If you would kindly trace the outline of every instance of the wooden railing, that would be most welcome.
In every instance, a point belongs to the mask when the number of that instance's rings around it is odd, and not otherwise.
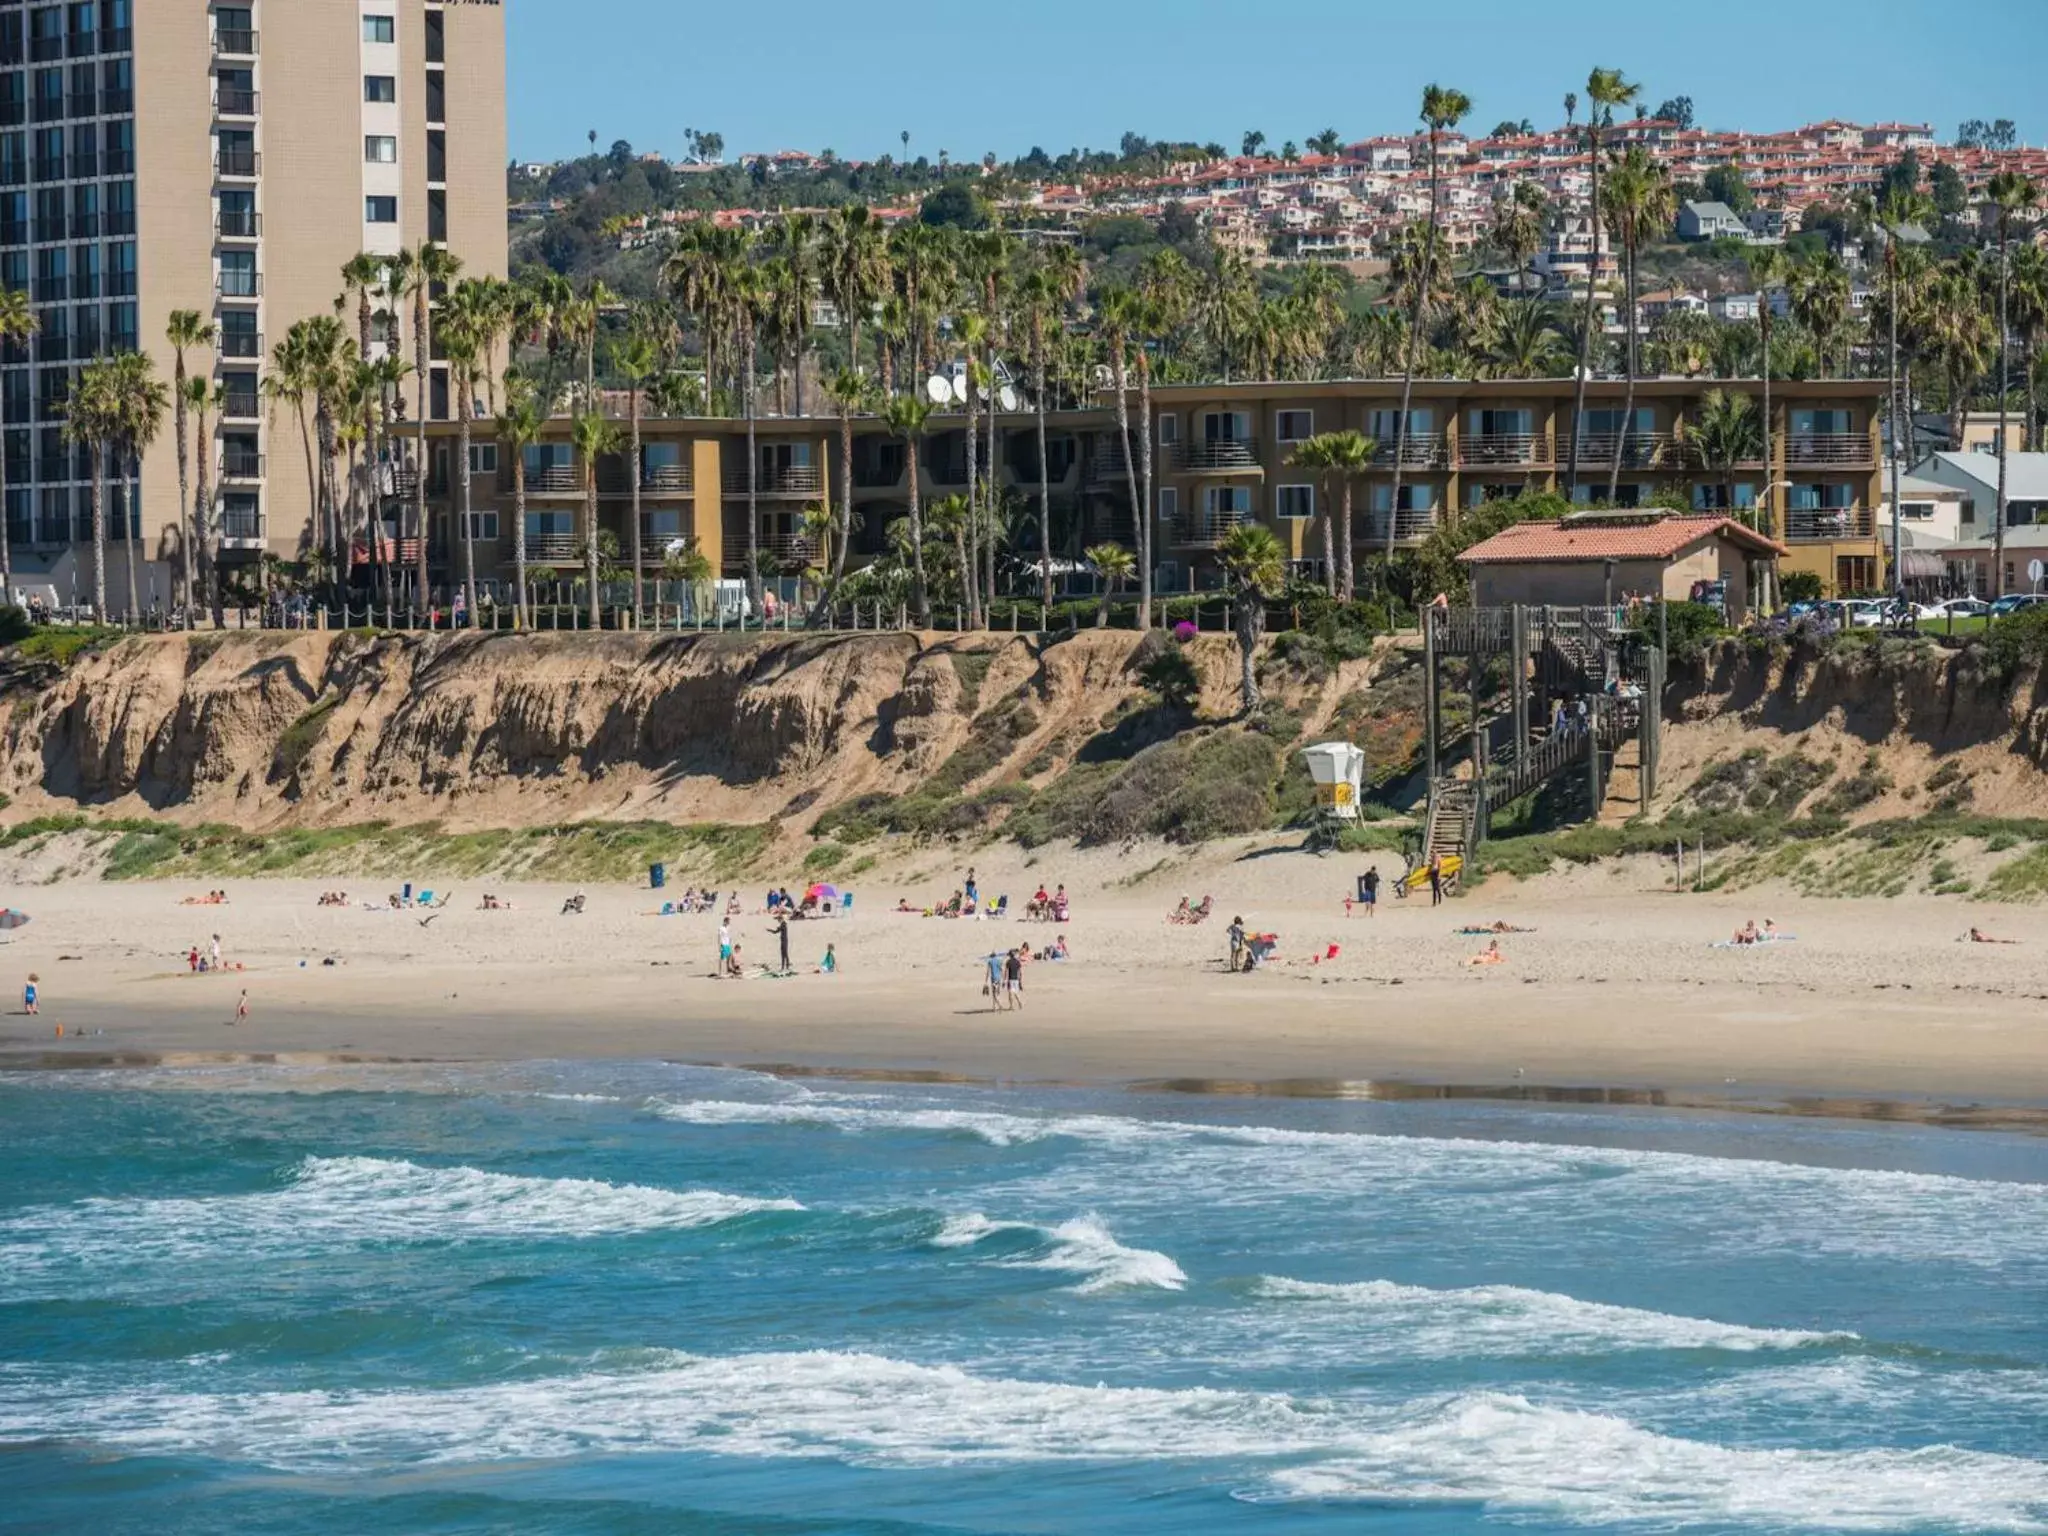
[[[1785,451],[1787,466],[1871,464],[1875,459],[1875,449],[1868,433],[1813,433],[1788,435]]]
[[[1876,523],[1872,509],[1859,505],[1843,508],[1793,508],[1785,514],[1786,536],[1788,542],[1819,542],[1873,537]]]
[[[1258,438],[1248,438],[1189,441],[1176,445],[1173,462],[1180,471],[1193,473],[1207,473],[1252,471],[1261,470]]]

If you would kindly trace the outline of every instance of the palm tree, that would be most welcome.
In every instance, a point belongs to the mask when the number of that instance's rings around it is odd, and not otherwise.
[[[1705,392],[1689,421],[1681,418],[1674,433],[1683,460],[1715,473],[1721,481],[1725,506],[1732,515],[1738,511],[1734,475],[1738,467],[1762,457],[1764,436],[1759,411],[1749,395],[1714,388]]]
[[[85,366],[72,386],[66,406],[62,435],[67,444],[86,449],[91,455],[91,519],[93,534],[93,609],[95,621],[105,622],[107,616],[105,498],[105,446],[117,430],[119,403],[114,387],[111,361],[99,359]]]
[[[441,244],[424,240],[414,253],[402,252],[390,261],[387,283],[397,301],[409,296],[413,302],[414,364],[417,380],[416,391],[413,537],[415,541],[415,600],[424,607],[428,596],[427,469],[426,427],[429,417],[429,398],[432,375],[432,306],[435,290],[453,283],[463,269],[461,259]]]
[[[216,327],[197,310],[173,310],[168,317],[167,338],[174,352],[174,400],[180,518],[190,504],[190,454],[186,352],[192,348],[211,348],[216,343]],[[185,628],[193,624],[192,610],[196,605],[196,542],[201,532],[195,524],[180,538],[184,559]],[[11,591],[6,579],[4,543],[0,543],[0,590]],[[4,316],[0,316],[0,335],[4,335]],[[4,499],[4,487],[0,487],[0,499]]]
[[[818,259],[823,290],[838,311],[848,336],[848,366],[860,369],[860,325],[879,297],[884,267],[882,226],[864,203],[843,206],[823,230]]]
[[[497,436],[512,458],[514,505],[515,620],[523,628],[529,626],[526,521],[527,492],[525,458],[527,448],[540,442],[547,424],[547,414],[532,385],[519,376],[507,376],[504,410],[496,419]]]
[[[785,319],[795,322],[785,329],[794,379],[795,415],[805,417],[804,354],[810,326],[812,293],[817,283],[818,231],[816,216],[799,210],[785,215],[776,235],[776,249],[785,277],[779,296],[786,306]]]
[[[631,499],[630,555],[633,574],[631,608],[633,625],[637,629],[642,625],[643,522],[642,513],[641,424],[644,387],[659,365],[653,341],[643,332],[635,332],[614,354],[613,367],[629,388],[629,475]]]
[[[1569,356],[1557,327],[1554,307],[1537,301],[1525,301],[1507,308],[1487,347],[1487,359],[1496,378],[1527,379],[1556,377],[1569,367]]]
[[[913,605],[920,629],[930,629],[930,603],[923,554],[923,528],[920,497],[921,471],[919,445],[930,411],[930,405],[914,395],[888,399],[883,410],[884,420],[892,434],[902,438],[905,444],[908,482],[908,515],[913,566]]]
[[[1280,591],[1285,581],[1285,555],[1274,533],[1262,524],[1246,523],[1228,532],[1219,544],[1217,554],[1232,601],[1233,626],[1240,649],[1241,675],[1240,687],[1242,710],[1248,716],[1262,704],[1255,674],[1255,651],[1265,628],[1266,602]]]
[[[216,629],[224,627],[224,598],[219,569],[217,527],[214,518],[211,485],[211,412],[225,400],[222,390],[203,374],[186,378],[182,393],[182,405],[197,414],[195,440],[199,447],[196,484],[189,510],[191,519],[189,536],[195,545],[207,582],[209,607]]]
[[[600,555],[600,526],[598,513],[597,466],[600,456],[617,451],[620,441],[617,425],[594,409],[586,409],[573,419],[572,438],[584,475],[585,523],[583,540],[586,568],[588,615],[592,631],[601,628]],[[755,612],[761,611],[757,601]]]
[[[1529,262],[1542,245],[1548,202],[1539,184],[1524,180],[1515,183],[1512,193],[1497,206],[1491,232],[1493,245],[1516,265],[1516,296],[1525,296]]]
[[[1411,305],[1408,331],[1402,362],[1403,385],[1394,446],[1391,501],[1395,514],[1389,518],[1386,558],[1391,565],[1402,489],[1406,437],[1408,432],[1418,346],[1421,340],[1424,305],[1436,273],[1436,256],[1439,236],[1440,192],[1439,146],[1443,131],[1453,127],[1471,110],[1470,98],[1457,89],[1431,84],[1424,89],[1420,116],[1428,130],[1429,156],[1429,205],[1425,256]]]
[[[480,617],[476,577],[473,496],[472,432],[476,413],[475,389],[488,322],[486,296],[475,283],[465,279],[452,291],[444,307],[441,326],[442,346],[449,367],[451,403],[459,421],[458,448],[459,499],[464,579],[464,603],[468,627],[479,627]]]
[[[2039,451],[2039,417],[2037,395],[2037,368],[2044,339],[2048,339],[2048,253],[2029,241],[2013,254],[2009,277],[2009,317],[2013,330],[2022,340],[2022,371],[2025,395],[2022,451]]]
[[[1129,422],[1127,338],[1142,325],[1142,302],[1133,290],[1119,286],[1101,291],[1097,297],[1097,317],[1103,345],[1108,350],[1114,390],[1116,422],[1141,558],[1144,551],[1150,511],[1140,497],[1130,438]],[[1141,608],[1141,628],[1147,611]]]
[[[1620,468],[1634,416],[1635,383],[1639,370],[1636,262],[1638,252],[1646,238],[1668,227],[1675,213],[1675,198],[1667,171],[1640,146],[1633,146],[1611,167],[1604,210],[1609,226],[1622,248],[1625,272],[1625,390],[1621,429],[1616,435],[1608,489],[1608,502],[1616,500]]]
[[[2039,202],[2036,186],[2019,171],[2008,170],[1994,174],[1989,183],[1990,196],[1997,209],[1997,228],[2000,260],[1997,321],[1999,364],[1998,417],[1998,473],[1996,515],[2001,540],[2007,517],[2007,421],[2010,398],[2009,354],[2009,307],[2011,284],[2010,241],[2015,220],[2029,215]]]
[[[1046,423],[1048,386],[1047,375],[1046,332],[1048,324],[1059,324],[1067,306],[1077,294],[1074,285],[1080,276],[1077,266],[1046,260],[1026,275],[1021,296],[1029,331],[1033,377],[1033,401],[1039,468],[1039,530],[1041,590],[1041,624],[1049,624],[1052,589],[1050,553],[1050,488]]]
[[[832,565],[807,623],[812,627],[822,626],[843,581],[853,529],[853,411],[871,409],[876,398],[867,381],[851,367],[841,370],[826,386],[828,395],[839,409],[840,431],[840,487],[836,507],[827,506],[835,523]]]
[[[1771,400],[1771,337],[1774,318],[1771,289],[1784,283],[1790,266],[1782,247],[1758,247],[1746,253],[1748,269],[1756,288],[1762,398],[1760,415],[1761,455],[1764,467],[1762,499],[1760,505],[1760,531],[1775,538],[1778,526],[1773,499],[1777,477],[1773,448],[1773,418]]]
[[[1212,248],[1208,275],[1199,285],[1194,304],[1196,327],[1215,351],[1224,383],[1230,383],[1237,344],[1247,336],[1257,301],[1257,280],[1248,258],[1236,251],[1218,246]]]
[[[1107,627],[1111,605],[1117,591],[1130,577],[1137,563],[1131,553],[1114,541],[1101,543],[1084,550],[1084,557],[1095,570],[1103,583],[1097,622],[1097,628]]]
[[[1789,290],[1792,312],[1812,337],[1825,371],[1839,342],[1846,351],[1850,315],[1851,283],[1840,259],[1830,252],[1810,261],[1797,263],[1792,269]]]
[[[0,343],[20,345],[40,329],[40,318],[32,307],[25,291],[0,286]],[[12,604],[15,600],[12,581],[11,552],[6,514],[5,453],[0,451],[0,604]]]
[[[954,338],[963,351],[966,417],[965,455],[966,501],[970,514],[977,503],[978,471],[977,400],[983,393],[984,380],[975,355],[987,339],[988,321],[981,313],[969,312],[958,317]],[[966,563],[962,579],[969,628],[980,628],[978,527],[971,514],[967,519]]]
[[[747,505],[747,577],[749,597],[755,615],[765,615],[765,588],[760,565],[759,458],[757,440],[757,327],[767,296],[759,268],[749,262],[750,243],[740,246],[740,264],[728,280],[739,337],[738,350],[743,364],[742,393],[747,435],[746,501]]]
[[[309,337],[311,321],[295,323],[284,338],[274,345],[270,366],[265,372],[261,387],[273,413],[280,404],[290,407],[297,421],[301,436],[310,502],[307,526],[316,545],[320,538],[320,479],[316,466],[314,442],[308,411],[315,391],[315,369]]]
[[[1899,367],[1899,327],[1903,277],[1899,250],[1900,230],[1923,222],[1931,214],[1931,203],[1916,191],[1898,188],[1888,191],[1876,212],[1885,257],[1887,328],[1887,414],[1889,418],[1890,455],[1890,494],[1895,532],[1894,565],[1898,564],[1902,462],[1913,434],[1911,411],[1906,408]],[[1768,419],[1766,423],[1766,462],[1769,469]]]
[[[960,580],[962,599],[971,602],[970,586],[974,576],[974,569],[967,542],[970,524],[973,520],[973,508],[965,495],[953,495],[939,499],[927,512],[927,527],[940,538],[949,538],[953,546],[954,564]],[[967,622],[972,625],[971,615]]]
[[[1330,591],[1346,603],[1354,597],[1353,548],[1353,488],[1356,478],[1367,471],[1378,448],[1374,440],[1356,431],[1346,430],[1318,434],[1297,445],[1289,463],[1316,473],[1322,481],[1325,502],[1324,531],[1326,564],[1330,561],[1331,523],[1329,504],[1333,485],[1340,508],[1336,537],[1339,553],[1329,576]]]
[[[1611,126],[1614,109],[1635,99],[1641,87],[1625,80],[1620,70],[1595,67],[1589,75],[1587,90],[1588,115],[1586,133],[1591,175],[1591,191],[1588,221],[1590,248],[1588,256],[1586,301],[1580,335],[1572,431],[1564,493],[1569,498],[1577,495],[1580,444],[1584,434],[1586,384],[1590,368],[1592,339],[1597,329],[1597,284],[1602,224],[1600,178],[1603,128]]]
[[[169,389],[155,376],[153,361],[145,353],[129,352],[114,357],[112,382],[116,406],[114,440],[123,481],[124,535],[131,616],[141,614],[137,584],[137,542],[140,520],[137,492],[141,458],[156,441],[171,405]]]

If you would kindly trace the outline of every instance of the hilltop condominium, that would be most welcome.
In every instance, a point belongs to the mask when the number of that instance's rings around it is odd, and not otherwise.
[[[330,312],[351,257],[442,241],[477,275],[506,272],[504,11],[494,0],[77,0],[50,4],[0,0],[0,280],[30,295],[41,331],[0,355],[8,529],[18,590],[66,603],[90,587],[90,455],[63,441],[64,405],[81,363],[121,350],[147,350],[168,382],[174,361],[164,333],[173,310],[199,310],[219,328],[218,347],[187,354],[187,369],[216,378],[226,404],[203,452],[218,491],[225,566],[301,554],[312,524],[307,466],[293,412],[272,409],[263,387],[270,347],[299,319]],[[143,542],[142,601],[170,604],[189,514],[178,506],[176,447],[169,420],[142,462],[136,507],[110,482],[107,514],[110,586],[125,584],[118,544],[126,516]],[[432,402],[446,415],[446,376],[436,376]]]

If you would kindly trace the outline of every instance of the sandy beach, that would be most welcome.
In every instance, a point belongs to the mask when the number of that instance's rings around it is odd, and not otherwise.
[[[582,915],[561,913],[571,886],[488,886],[511,910],[481,910],[485,885],[459,885],[436,914],[379,908],[392,881],[234,882],[225,907],[182,905],[194,887],[66,882],[8,892],[35,919],[0,946],[10,1012],[0,1020],[0,1066],[29,1066],[260,1055],[421,1059],[644,1057],[802,1069],[1064,1082],[1143,1082],[1270,1092],[1567,1091],[1678,1103],[1781,1103],[1834,1114],[1871,1111],[1966,1123],[2048,1103],[2048,913],[1930,898],[1838,902],[1751,891],[1727,897],[1672,894],[1652,862],[1575,871],[1521,884],[1501,879],[1441,908],[1383,897],[1377,917],[1345,913],[1342,898],[1372,856],[1314,857],[1257,842],[1202,850],[1052,851],[928,849],[859,881],[853,916],[792,924],[793,977],[715,980],[718,916],[654,916],[680,889],[590,888]],[[931,919],[890,910],[945,899],[973,864],[985,895],[1009,894],[1014,913],[1039,885],[1067,884],[1074,905],[1068,925]],[[1072,958],[1027,967],[1023,1010],[996,1013],[980,990],[983,956],[1065,933]],[[1280,934],[1278,961],[1253,975],[1225,974],[1226,924],[1240,913],[1252,929]],[[775,954],[758,880],[733,926],[750,972]],[[1715,947],[1747,919],[1769,918],[1797,941],[1745,950]],[[1535,931],[1502,936],[1503,965],[1468,965],[1488,941],[1454,931],[1501,920]],[[1165,921],[1181,896],[1214,895],[1217,915],[1195,928]],[[194,975],[187,957],[219,933],[228,971]],[[41,1016],[21,1015],[17,989],[32,971],[41,978]],[[2012,945],[1957,942],[1972,924]],[[348,907],[320,907],[320,891],[346,886]],[[814,974],[828,942],[840,973]],[[231,1022],[246,987],[250,1020]]]

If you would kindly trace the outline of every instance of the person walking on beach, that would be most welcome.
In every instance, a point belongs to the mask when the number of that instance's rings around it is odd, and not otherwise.
[[[1005,978],[1007,986],[1008,1007],[1019,1010],[1023,1009],[1023,963],[1019,951],[1013,948],[1008,953],[1005,965]]]
[[[984,989],[990,999],[993,1010],[1001,1010],[1004,1006],[1004,957],[1000,952],[988,954],[985,960],[986,975]]]
[[[1441,906],[1443,899],[1443,869],[1441,853],[1432,852],[1428,865],[1428,876],[1432,897],[1432,907]]]
[[[1376,911],[1377,895],[1381,878],[1375,864],[1360,879],[1359,887],[1362,899],[1368,918],[1374,917]]]
[[[211,938],[210,953],[212,971],[218,972],[221,968],[222,958],[221,939],[219,933],[214,933]]]
[[[1246,931],[1242,916],[1234,916],[1227,932],[1230,948],[1229,971],[1234,974],[1239,970],[1243,959],[1246,939]]]
[[[729,920],[722,919],[718,931],[719,957],[719,976],[725,976],[732,968],[733,950],[731,926]]]
[[[38,975],[31,972],[24,988],[24,1013],[33,1017],[39,1013]]]
[[[243,988],[240,994],[237,1006],[235,1020],[236,1024],[245,1024],[249,1017],[249,1002],[247,989]]]
[[[780,972],[788,975],[792,970],[789,951],[789,926],[787,916],[781,916],[771,931],[779,943]]]

